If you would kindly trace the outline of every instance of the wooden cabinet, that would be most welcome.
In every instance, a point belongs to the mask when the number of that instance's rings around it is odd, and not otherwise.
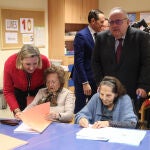
[[[82,10],[82,6],[81,8],[82,2],[82,0],[65,0],[65,23],[81,23],[80,18],[81,18]]]
[[[95,9],[98,8],[98,0],[65,0],[65,23],[72,23],[87,24],[88,22],[88,14],[91,9]]]
[[[71,37],[65,36],[65,32],[72,31],[77,31],[83,28],[88,23],[87,18],[89,11],[92,9],[98,8],[98,0],[48,0],[48,33],[49,53],[49,58],[52,59],[60,59],[63,61],[63,65],[69,65],[69,63],[74,63],[73,56],[66,56],[64,55],[65,49],[65,42],[67,41],[71,41],[73,42],[74,37]]]
[[[63,61],[64,53],[64,33],[65,29],[64,18],[64,0],[48,0],[48,40],[49,58],[52,59],[62,59]]]

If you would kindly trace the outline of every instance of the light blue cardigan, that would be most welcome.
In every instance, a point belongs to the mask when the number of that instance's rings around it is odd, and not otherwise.
[[[111,124],[114,124],[109,126],[117,126],[117,123],[119,126],[117,127],[121,127],[134,128],[136,127],[137,121],[138,120],[136,115],[135,114],[133,109],[133,105],[131,99],[128,95],[120,96],[116,103],[113,110],[113,114]],[[92,124],[96,121],[100,121],[102,117],[102,102],[99,96],[99,93],[97,93],[93,95],[91,99],[83,109],[75,115],[75,123],[79,123],[80,118],[84,117],[88,119],[89,123]]]

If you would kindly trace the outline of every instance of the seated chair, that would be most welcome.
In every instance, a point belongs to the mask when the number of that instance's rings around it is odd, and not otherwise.
[[[69,65],[68,66],[69,77],[68,82],[68,89],[72,91],[73,93],[74,91],[74,82],[72,78],[73,70],[74,65],[72,64],[71,64]]]
[[[148,99],[146,99],[142,104],[141,108],[140,108],[139,112],[141,115],[139,122],[141,124],[140,127],[142,129],[147,129],[147,121],[149,120],[146,120],[146,110],[150,109],[150,98]],[[149,97],[150,95],[150,91],[148,95]],[[150,118],[149,117],[149,119],[150,119]]]

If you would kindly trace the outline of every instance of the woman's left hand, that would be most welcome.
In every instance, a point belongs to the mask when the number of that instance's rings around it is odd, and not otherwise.
[[[20,111],[21,112],[17,112],[14,116],[17,120],[21,120],[21,118],[22,112]]]
[[[98,128],[109,127],[109,122],[107,121],[97,121],[93,124],[92,128]]]
[[[59,113],[54,112],[50,112],[50,113],[46,115],[46,119],[50,121],[57,121],[59,118]]]

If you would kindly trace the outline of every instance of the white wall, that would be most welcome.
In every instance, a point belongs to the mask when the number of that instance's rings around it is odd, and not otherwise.
[[[0,0],[0,8],[9,9],[13,9],[26,10],[45,11],[45,17],[46,33],[45,31],[46,35],[45,34],[46,44],[45,42],[46,47],[41,49],[40,48],[41,53],[47,56],[48,56],[48,32],[47,32],[48,30],[47,25],[48,27],[47,14],[47,0]],[[14,53],[18,52],[18,49],[14,50],[2,50],[1,47],[1,40],[0,42],[0,88],[2,87],[3,83],[3,69],[4,63],[7,58]]]
[[[108,18],[109,11],[114,7],[121,7],[127,11],[128,12],[144,11],[150,11],[150,0],[99,0],[99,7],[106,15]]]

